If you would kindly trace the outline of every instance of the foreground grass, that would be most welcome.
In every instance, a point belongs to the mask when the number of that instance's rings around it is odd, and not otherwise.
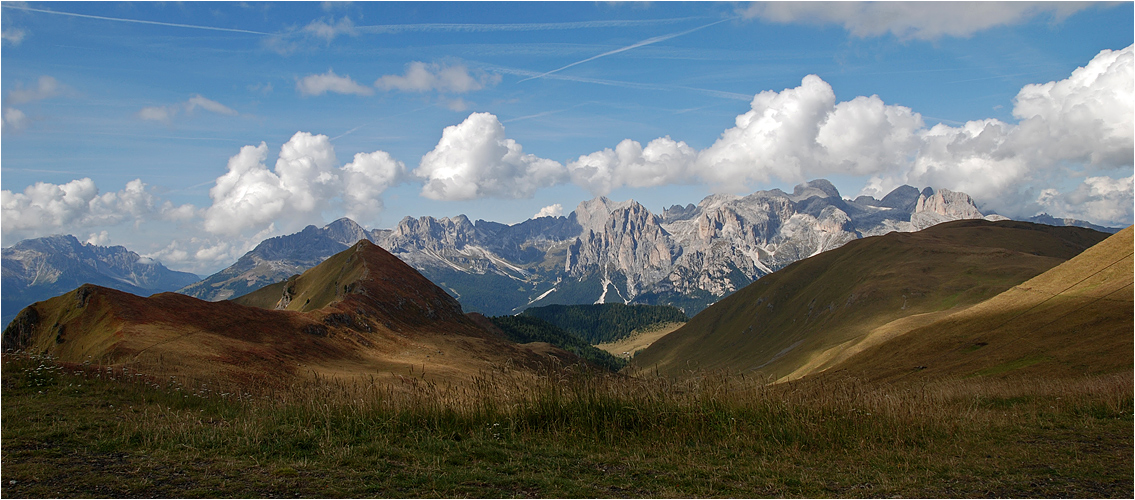
[[[704,497],[893,497],[1131,497],[1133,490],[1132,375],[1064,381],[1011,381],[974,379],[914,387],[867,388],[853,381],[801,383],[771,387],[742,377],[709,376],[678,382],[661,379],[638,380],[584,373],[552,373],[534,379],[502,371],[480,377],[463,386],[441,387],[409,380],[401,386],[319,380],[276,391],[253,394],[250,389],[160,382],[126,371],[57,364],[46,358],[5,355],[3,367],[1,494],[5,497]]]

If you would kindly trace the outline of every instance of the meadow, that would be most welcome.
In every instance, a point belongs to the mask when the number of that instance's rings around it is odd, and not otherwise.
[[[59,363],[48,357],[6,352],[2,372],[2,496],[9,497],[1000,497],[1131,497],[1133,490],[1132,373],[1065,379],[975,377],[888,385],[868,385],[854,379],[817,378],[771,385],[766,380],[725,373],[694,373],[680,379],[610,375],[575,366],[549,368],[536,376],[503,365],[459,385],[439,385],[407,375],[393,385],[367,379],[311,379],[281,388],[221,386],[201,381],[161,379],[121,368]]]

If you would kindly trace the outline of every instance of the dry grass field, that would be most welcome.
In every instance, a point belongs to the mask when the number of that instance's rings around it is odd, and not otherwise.
[[[311,378],[271,392],[249,387],[165,381],[127,370],[65,364],[37,356],[4,354],[2,470],[4,497],[693,497],[1130,497],[1132,490],[1132,372],[1065,379],[1015,378],[950,379],[913,385],[869,384],[853,379],[818,379],[771,385],[765,380],[709,373],[679,381],[652,377],[636,379],[566,368],[531,377],[501,367],[462,384],[444,385],[408,378],[394,385],[368,379],[342,380]]]
[[[637,352],[648,347],[657,340],[681,327],[685,323],[667,323],[642,331],[638,331],[632,332],[630,336],[614,342],[596,344],[596,347],[616,356],[626,358],[630,358]]]

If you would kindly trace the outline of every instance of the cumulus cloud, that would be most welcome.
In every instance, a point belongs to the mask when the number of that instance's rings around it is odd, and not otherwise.
[[[415,61],[407,64],[404,75],[385,75],[376,80],[375,86],[388,91],[393,90],[399,90],[405,92],[425,92],[434,91],[459,94],[479,90],[487,86],[495,85],[501,81],[500,75],[487,73],[483,71],[475,71],[471,73],[465,65],[453,65]]]
[[[190,206],[174,207],[171,203],[159,204],[157,198],[140,179],[131,180],[121,191],[101,193],[91,178],[83,178],[59,185],[50,183],[40,182],[28,187],[22,192],[0,191],[3,233],[5,237],[37,236],[62,231],[70,231],[101,226],[111,226],[126,222],[140,223],[146,220],[166,218],[169,213],[194,209]]]
[[[609,148],[580,157],[567,165],[572,181],[596,195],[605,195],[622,186],[645,187],[690,182],[690,168],[698,153],[684,142],[675,141],[668,136],[650,141],[645,148],[639,142],[628,139],[621,141],[613,150]]]
[[[563,208],[561,204],[553,204],[542,208],[531,218],[535,219],[543,217],[558,217],[563,215]]]
[[[1115,179],[1105,176],[1087,177],[1075,190],[1063,194],[1054,189],[1044,189],[1037,199],[1037,203],[1050,213],[1065,217],[1069,217],[1101,223],[1117,225],[1131,225],[1135,203],[1135,188],[1133,188],[1133,177]]]
[[[357,153],[352,162],[343,166],[342,173],[344,182],[343,197],[347,217],[357,220],[368,220],[378,215],[383,207],[381,195],[385,190],[405,180],[406,170],[404,163],[396,160],[389,154],[383,151],[376,151],[372,153]]]
[[[997,26],[1019,24],[1039,16],[1047,15],[1058,21],[1090,6],[1090,3],[1056,2],[755,2],[740,11],[743,17],[778,23],[836,24],[842,26],[854,36],[861,38],[876,37],[890,34],[900,39],[935,40],[946,36],[967,37],[977,32]]]
[[[147,106],[138,111],[135,116],[140,119],[150,121],[156,121],[168,124],[172,122],[173,118],[183,111],[191,115],[199,108],[214,113],[229,116],[237,116],[238,112],[216,101],[207,98],[199,94],[194,94],[185,102],[164,106]]]
[[[305,224],[322,222],[322,213],[341,204],[352,217],[364,221],[382,209],[381,192],[405,179],[405,166],[383,151],[357,154],[352,162],[339,168],[334,149],[327,136],[298,131],[280,150],[274,169],[267,168],[268,149],[265,143],[255,146],[246,146],[228,161],[228,171],[218,179],[210,192],[213,203],[204,213],[204,228],[210,233],[233,236],[272,227],[287,230],[302,228]]]
[[[1085,175],[1075,171],[1085,168],[1096,171],[1132,167],[1135,145],[1134,104],[1135,80],[1133,46],[1118,51],[1102,50],[1086,67],[1077,68],[1068,79],[1023,87],[1016,97],[1012,114],[1021,121],[1015,126],[992,119],[969,122],[957,128],[940,124],[922,133],[921,148],[911,168],[898,177],[910,184],[945,186],[964,191],[981,200],[990,208],[1009,215],[1034,215],[1038,208],[1033,194],[1070,176]]]
[[[1135,135],[1135,115],[1131,112],[1135,105],[1133,87],[1135,59],[1132,45],[1122,50],[1103,50],[1085,66],[1077,69],[1067,79],[1040,84],[1026,85],[1016,96],[1012,115],[1021,121],[1014,137],[1013,149],[1031,153],[1030,161],[1077,161],[1104,168],[1131,165],[1133,161],[1132,139]]]
[[[1023,87],[1014,100],[1015,125],[995,119],[975,120],[956,127],[941,123],[927,129],[921,116],[909,108],[884,103],[877,95],[837,102],[831,86],[816,75],[805,76],[798,87],[756,94],[747,111],[709,147],[699,152],[666,136],[643,147],[628,138],[615,147],[579,157],[566,165],[572,181],[598,195],[622,186],[641,187],[701,181],[720,189],[737,191],[770,181],[799,182],[833,174],[870,177],[861,193],[880,197],[901,184],[941,187],[968,193],[981,202],[984,209],[1012,216],[1031,216],[1046,208],[1055,215],[1078,213],[1070,200],[1082,200],[1095,216],[1117,217],[1130,212],[1127,208],[1111,214],[1101,207],[1121,202],[1122,189],[1104,190],[1102,179],[1113,179],[1115,170],[1130,169],[1135,160],[1134,45],[1120,50],[1104,50],[1066,79]],[[1051,191],[1051,186],[1092,175],[1074,194]]]
[[[695,168],[698,176],[713,184],[740,187],[751,182],[764,183],[774,178],[796,182],[834,173],[872,174],[904,164],[918,148],[917,132],[923,127],[921,116],[905,107],[885,104],[877,96],[861,97],[837,104],[832,87],[816,75],[807,75],[799,87],[778,91],[763,91],[753,98],[750,111],[736,118],[734,128],[726,130],[716,142],[698,155]]]
[[[335,74],[330,68],[327,73],[309,75],[297,81],[296,88],[301,95],[309,96],[320,95],[329,92],[342,94],[369,95],[373,94],[373,89],[359,84],[346,75],[342,76]]]
[[[439,200],[468,200],[486,197],[509,198],[530,198],[538,189],[560,183],[568,177],[561,163],[524,153],[521,145],[505,137],[505,129],[496,116],[488,113],[472,113],[462,124],[446,127],[436,147],[424,156],[413,174],[427,180],[420,194],[428,198]]]

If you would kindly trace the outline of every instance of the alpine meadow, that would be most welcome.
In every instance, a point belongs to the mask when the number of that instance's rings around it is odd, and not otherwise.
[[[1133,497],[1135,475],[1135,4],[1072,2],[158,2],[0,2],[2,278],[0,285],[0,496],[8,498],[414,498]]]

